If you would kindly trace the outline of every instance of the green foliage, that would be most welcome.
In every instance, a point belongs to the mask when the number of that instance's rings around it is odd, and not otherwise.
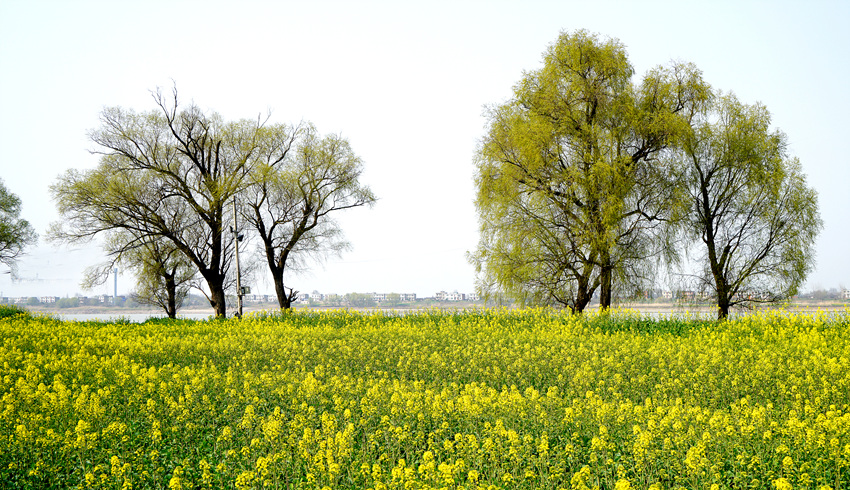
[[[72,297],[68,298],[61,298],[56,302],[56,306],[61,309],[68,308],[76,307],[80,305],[80,299],[76,297]]]
[[[731,306],[756,302],[780,301],[795,294],[814,264],[814,243],[822,224],[819,214],[816,192],[807,185],[798,160],[787,155],[787,135],[770,127],[771,115],[762,104],[749,105],[741,103],[731,94],[719,94],[711,107],[706,110],[683,145],[681,179],[686,186],[693,207],[684,222],[687,238],[698,244],[703,253],[703,267],[696,276],[698,289],[710,291],[717,299],[720,318],[725,318]]]
[[[260,155],[259,160],[265,162],[249,175],[250,184],[246,189],[243,217],[257,233],[262,243],[263,254],[272,276],[280,307],[289,308],[294,295],[293,289],[284,287],[285,272],[303,270],[310,261],[319,260],[328,255],[339,255],[349,247],[334,217],[338,212],[362,206],[372,206],[376,199],[371,190],[359,181],[363,168],[362,160],[355,154],[348,141],[338,135],[320,135],[314,126],[308,123],[293,127],[278,125],[264,128],[263,139],[275,143],[261,149],[270,153]]]
[[[227,230],[233,226],[235,213],[254,227],[262,242],[261,247],[271,271],[282,307],[296,293],[283,287],[283,269],[304,267],[306,259],[321,258],[325,253],[338,253],[348,246],[332,216],[338,211],[375,202],[371,190],[358,182],[363,162],[354,154],[347,140],[337,135],[320,136],[312,125],[269,124],[262,120],[224,121],[217,113],[206,113],[194,105],[180,106],[175,89],[171,101],[158,91],[154,95],[157,110],[140,113],[116,107],[103,110],[100,127],[89,134],[103,155],[97,168],[85,171],[70,170],[50,188],[63,221],[52,226],[50,238],[64,243],[83,242],[102,235],[110,261],[90,270],[85,285],[101,283],[117,264],[138,273],[137,301],[162,307],[172,316],[187,294],[188,282],[198,276],[217,316],[226,316],[225,290],[234,286],[234,240]]]
[[[651,69],[638,85],[631,82],[633,71],[620,42],[580,32],[563,34],[545,53],[543,67],[522,77],[509,102],[488,109],[489,129],[478,150],[475,178],[481,235],[477,251],[469,256],[477,271],[481,295],[490,300],[503,294],[524,304],[560,305],[580,313],[597,291],[602,309],[610,306],[613,292],[645,291],[654,285],[655,270],[662,264],[674,268],[683,261],[682,247],[700,242],[703,254],[691,287],[714,293],[723,319],[733,305],[779,301],[795,294],[813,265],[813,245],[822,224],[818,213],[816,193],[807,185],[798,160],[788,157],[784,133],[770,128],[770,114],[762,105],[745,106],[731,95],[714,95],[694,65],[681,63]]]
[[[140,304],[161,307],[170,318],[174,318],[188,295],[191,282],[196,274],[196,269],[190,261],[175,247],[169,241],[159,239],[146,241],[130,253],[126,260],[137,270],[137,287],[132,296],[133,300]]]
[[[477,152],[475,177],[481,236],[478,250],[470,256],[479,274],[479,290],[486,299],[502,292],[523,303],[562,305],[581,312],[599,288],[602,308],[609,306],[614,287],[633,291],[651,280],[652,257],[671,252],[661,225],[681,214],[682,199],[671,177],[670,169],[658,161],[658,156],[687,132],[689,121],[711,93],[693,65],[675,64],[650,70],[639,85],[632,85],[633,70],[622,43],[580,31],[573,34],[565,33],[545,52],[543,68],[527,73],[514,89],[512,100],[487,110],[488,131]]]
[[[386,304],[389,306],[397,306],[402,303],[401,302],[401,295],[397,293],[389,293],[386,297]]]
[[[0,262],[9,268],[13,275],[16,271],[16,261],[24,252],[25,247],[34,244],[37,240],[37,235],[29,222],[19,217],[21,209],[21,200],[6,188],[4,182],[0,178]]]
[[[365,293],[356,293],[347,293],[344,297],[344,301],[347,306],[358,308],[371,307],[375,306],[375,302],[371,294]]]
[[[31,314],[26,310],[20,307],[13,305],[0,304],[0,319],[17,316],[20,315],[26,317],[31,317]]]

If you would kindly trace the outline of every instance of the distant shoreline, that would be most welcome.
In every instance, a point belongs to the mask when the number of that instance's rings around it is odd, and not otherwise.
[[[129,308],[106,306],[83,306],[63,308],[52,308],[42,305],[35,306],[18,305],[32,313],[50,315],[109,315],[120,316],[124,315],[160,317],[165,315],[163,310],[151,308]],[[446,302],[435,305],[383,307],[379,306],[367,307],[351,307],[295,305],[294,310],[331,310],[344,309],[362,311],[398,311],[402,312],[425,311],[432,309],[461,310],[470,309],[480,309],[485,307],[482,303],[452,302]],[[624,310],[631,310],[654,315],[690,313],[708,314],[715,311],[714,307],[701,304],[663,303],[622,303],[614,307]],[[822,301],[759,306],[750,311],[788,311],[796,313],[815,313],[819,311],[839,311],[850,310],[850,302]],[[178,316],[182,315],[195,317],[212,316],[216,313],[211,307],[182,307],[178,312]],[[258,312],[274,312],[280,310],[272,305],[252,305],[243,307],[243,314]],[[590,306],[585,311],[595,311],[599,306]],[[232,314],[229,308],[228,315]]]

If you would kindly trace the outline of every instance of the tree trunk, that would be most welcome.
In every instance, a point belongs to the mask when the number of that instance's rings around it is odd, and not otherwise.
[[[697,204],[701,207],[702,223],[705,230],[703,241],[706,245],[708,253],[709,265],[713,277],[718,306],[718,321],[724,321],[728,316],[730,304],[729,287],[723,273],[724,263],[727,259],[728,245],[719,258],[715,237],[714,220],[716,215],[710,207],[711,200],[709,194],[709,187],[710,183],[700,172],[700,199]]]
[[[590,300],[590,294],[588,294],[587,288],[580,285],[578,291],[576,295],[575,302],[572,308],[572,313],[577,314],[582,313],[585,308]]]
[[[207,283],[210,290],[209,302],[214,310],[216,318],[226,318],[226,299],[224,287],[224,277],[220,277],[213,280],[207,278]]]
[[[593,292],[596,287],[595,283],[591,289],[589,277],[586,274],[578,278],[578,282],[574,304],[571,308],[572,314],[581,314],[591,300]],[[589,273],[593,271],[586,268],[584,272]]]
[[[613,272],[612,268],[606,265],[601,268],[600,277],[600,309],[605,310],[610,309],[612,302]]]
[[[283,268],[274,268],[272,271],[273,279],[275,287],[275,291],[277,296],[280,308],[287,311],[291,306],[291,300],[286,291],[283,281]]]
[[[718,284],[717,287],[718,316],[718,321],[725,321],[728,317],[730,306],[730,301],[728,287],[725,286],[725,284]]]
[[[276,257],[274,248],[270,237],[264,237],[266,256],[275,287],[275,291],[278,299],[279,307],[283,310],[291,309],[292,297],[286,293],[286,289],[283,281],[283,277],[289,253],[289,248],[284,248],[281,252],[280,257]]]
[[[710,247],[710,252],[709,257],[715,284],[715,289],[717,298],[718,310],[718,321],[724,321],[728,316],[731,301],[730,294],[730,288],[722,271],[722,266],[717,263],[717,261],[714,247]]]
[[[167,298],[166,312],[168,317],[173,319],[176,318],[177,309],[176,302],[176,292],[175,275],[170,275],[166,274],[165,283]]]

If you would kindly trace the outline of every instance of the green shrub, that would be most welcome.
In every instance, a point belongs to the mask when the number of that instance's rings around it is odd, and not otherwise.
[[[18,315],[30,316],[29,312],[24,309],[17,306],[11,305],[0,305],[0,319],[11,317]]]

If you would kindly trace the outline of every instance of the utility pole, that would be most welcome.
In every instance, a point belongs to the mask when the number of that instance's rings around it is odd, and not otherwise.
[[[234,223],[232,231],[234,235],[235,251],[236,275],[237,299],[237,310],[236,317],[241,319],[243,311],[243,291],[241,285],[241,275],[239,259],[239,242],[244,237],[238,232],[237,214],[236,199],[235,196],[233,201]]]

